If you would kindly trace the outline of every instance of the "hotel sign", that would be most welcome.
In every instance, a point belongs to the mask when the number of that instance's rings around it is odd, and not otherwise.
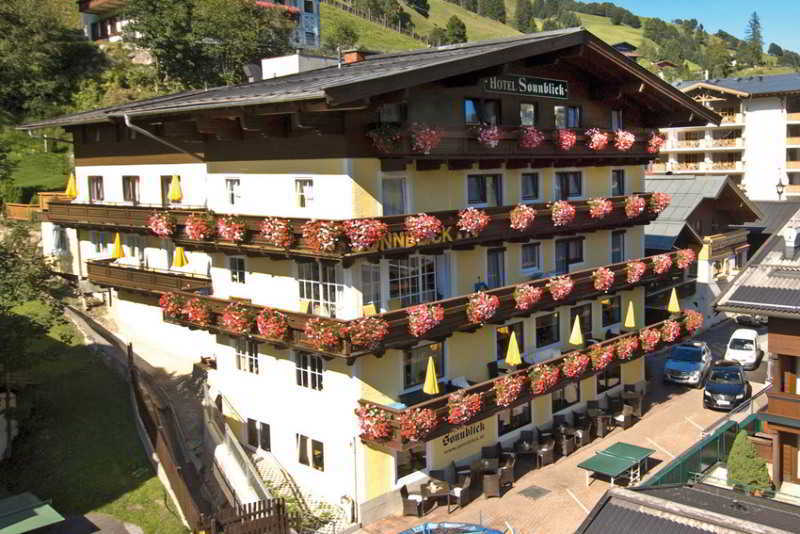
[[[470,235],[459,231],[455,226],[446,226],[438,237],[432,240],[423,241],[417,242],[405,232],[393,232],[386,234],[373,250],[384,251],[395,249],[429,245],[447,243],[462,239],[468,239]]]
[[[487,428],[484,421],[480,421],[472,424],[461,427],[454,431],[439,438],[439,442],[437,447],[440,457],[444,457],[459,451],[459,457],[467,456],[471,454],[474,447],[479,447],[484,446],[487,438]]]
[[[490,92],[510,94],[521,96],[543,97],[561,99],[568,99],[568,82],[563,80],[530,77],[519,75],[501,75],[481,79],[481,84],[485,92]]]

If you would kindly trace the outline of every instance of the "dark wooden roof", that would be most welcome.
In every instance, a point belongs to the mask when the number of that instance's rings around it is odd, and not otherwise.
[[[695,86],[716,87],[721,89],[735,91],[747,95],[762,96],[772,94],[800,93],[800,73],[788,73],[790,74],[767,75],[758,75],[730,78],[720,78],[705,80],[684,81],[676,83],[677,87],[685,91],[689,90]]]
[[[337,65],[287,76],[238,85],[190,91],[107,108],[78,113],[22,125],[21,129],[109,122],[127,115],[134,117],[175,114],[185,112],[291,102],[320,101],[330,106],[339,106],[454,76],[500,66],[509,62],[556,55],[570,52],[574,54],[576,68],[594,69],[597,78],[619,87],[636,82],[637,88],[628,96],[633,99],[647,97],[650,107],[655,102],[665,114],[678,113],[683,117],[669,121],[674,125],[712,122],[720,123],[719,116],[658,77],[634,63],[583,28],[572,28],[513,37],[374,56],[357,63]]]

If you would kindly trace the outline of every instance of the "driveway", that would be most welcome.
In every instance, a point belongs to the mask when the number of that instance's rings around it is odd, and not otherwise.
[[[585,472],[577,468],[578,464],[598,451],[620,441],[655,449],[647,476],[651,476],[678,455],[699,440],[703,429],[711,425],[726,414],[705,409],[702,403],[702,390],[663,384],[660,378],[666,356],[666,352],[648,357],[648,371],[651,378],[648,393],[648,407],[644,417],[627,430],[617,429],[602,439],[596,439],[589,445],[545,468],[532,470],[530,465],[519,460],[516,483],[502,498],[487,499],[481,495],[463,509],[459,509],[448,515],[445,506],[437,507],[423,519],[406,516],[394,516],[366,526],[360,531],[364,534],[394,534],[424,522],[452,521],[481,524],[504,531],[510,524],[516,534],[569,534],[576,529],[610,486],[607,481],[599,479],[586,486]],[[721,359],[728,339],[736,326],[729,321],[716,326],[697,337],[709,344],[716,359]],[[755,393],[764,386],[753,379],[766,377],[766,360],[759,369],[749,374]]]

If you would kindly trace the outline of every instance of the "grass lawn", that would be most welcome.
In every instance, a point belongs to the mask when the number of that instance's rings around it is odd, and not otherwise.
[[[322,21],[322,32],[321,39],[324,44],[328,33],[337,27],[344,24],[354,28],[359,36],[358,45],[371,50],[390,52],[422,48],[426,45],[406,35],[389,29],[385,27],[326,4],[320,2],[320,13]]]
[[[48,153],[41,152],[27,154],[22,157],[13,173],[14,184],[22,188],[29,187],[41,188],[41,190],[60,189],[65,187],[69,170],[69,162],[65,154],[59,153]]]
[[[403,9],[411,15],[412,21],[415,25],[415,31],[421,35],[428,35],[435,25],[446,29],[447,22],[454,14],[463,21],[467,28],[467,37],[469,41],[477,41],[519,35],[518,31],[512,27],[489,18],[478,15],[455,4],[444,0],[429,0],[430,9],[428,18],[424,17],[414,10],[402,4]]]
[[[71,323],[54,327],[47,337],[35,341],[34,350],[41,359],[30,374],[40,383],[21,395],[21,405],[30,405],[29,417],[22,421],[20,436],[15,440],[12,459],[0,465],[0,480],[13,493],[29,490],[44,499],[52,499],[54,508],[64,515],[100,512],[140,526],[148,534],[186,533],[174,510],[174,506],[154,472],[145,454],[135,427],[126,383],[80,343],[81,337]],[[40,303],[32,302],[18,308],[19,313],[29,315],[44,313]],[[44,352],[51,356],[42,359]]]

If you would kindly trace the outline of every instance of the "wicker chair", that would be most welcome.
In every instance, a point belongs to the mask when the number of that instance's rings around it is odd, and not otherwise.
[[[425,508],[429,500],[427,489],[423,485],[419,494],[409,494],[406,484],[400,488],[400,493],[403,505],[403,515],[412,515],[418,517],[422,517],[425,512]]]
[[[616,425],[626,429],[633,425],[633,407],[625,403],[623,406],[622,412],[614,417],[613,419]]]
[[[508,455],[508,461],[501,466],[499,470],[500,478],[500,485],[504,487],[508,486],[509,488],[513,486],[515,479],[514,472],[516,460],[516,455]]]
[[[458,474],[458,482],[452,486],[448,495],[448,514],[460,507],[462,508],[471,501],[472,493],[472,479],[470,474]]]
[[[552,432],[540,429],[538,431],[538,441],[537,454],[540,467],[551,464],[554,462],[555,441],[552,436]]]
[[[517,456],[536,456],[538,451],[537,444],[534,439],[534,435],[533,431],[523,431],[520,433],[520,437],[514,444],[514,451]]]
[[[487,498],[492,497],[501,497],[501,484],[500,479],[501,475],[499,474],[483,474],[483,493]]]

